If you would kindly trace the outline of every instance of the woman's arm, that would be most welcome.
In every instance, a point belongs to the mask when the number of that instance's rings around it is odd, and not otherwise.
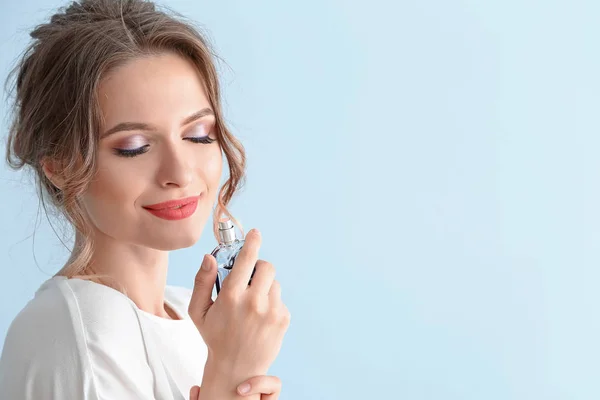
[[[209,357],[204,370],[200,400],[238,400],[242,399],[253,400],[261,400],[261,394],[255,394],[248,396],[241,395],[237,390],[238,385],[243,381],[248,380],[248,376],[232,376],[231,372],[222,367],[217,363],[213,361]]]
[[[281,380],[275,376],[263,375],[251,378],[239,385],[238,384],[237,390],[239,394],[245,397],[256,395],[260,395],[260,400],[278,400],[281,390]],[[207,397],[200,397],[201,389],[199,386],[193,386],[190,391],[190,400],[203,400]]]

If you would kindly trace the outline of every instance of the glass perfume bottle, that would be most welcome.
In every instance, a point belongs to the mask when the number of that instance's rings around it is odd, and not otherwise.
[[[216,294],[218,295],[222,287],[224,281],[231,271],[234,265],[236,258],[242,247],[245,241],[244,239],[237,239],[233,223],[229,220],[221,221],[218,224],[219,244],[211,253],[216,259],[218,268],[217,271],[217,277],[215,283]],[[250,285],[255,272],[254,268],[248,284]]]

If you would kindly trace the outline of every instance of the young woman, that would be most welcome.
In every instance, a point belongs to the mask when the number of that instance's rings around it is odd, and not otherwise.
[[[233,219],[226,207],[244,178],[245,157],[243,148],[227,128],[222,115],[219,84],[211,50],[203,36],[181,17],[158,10],[154,4],[140,0],[82,0],[67,7],[30,33],[34,40],[17,66],[14,120],[9,136],[7,158],[13,168],[28,166],[34,170],[42,200],[61,211],[74,228],[75,238],[71,257],[57,274],[43,283],[9,328],[0,362],[0,396],[4,399],[183,399],[222,400],[242,398],[277,400],[281,383],[277,377],[265,375],[278,353],[291,316],[282,300],[273,265],[258,258],[261,236],[257,230],[248,231],[245,244],[215,301],[211,295],[216,276],[216,259],[206,254],[191,290],[166,285],[168,251],[194,245],[213,212],[213,235],[221,217]],[[230,176],[219,190],[224,153]],[[248,286],[254,266],[257,270]]]

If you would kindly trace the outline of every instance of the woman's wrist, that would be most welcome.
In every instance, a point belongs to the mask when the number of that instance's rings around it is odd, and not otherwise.
[[[201,389],[200,400],[238,400],[243,399],[256,400],[260,400],[261,394],[246,396],[242,396],[237,392],[237,388],[240,384],[254,376],[263,374],[242,373],[236,370],[232,366],[228,366],[209,356],[205,365]]]

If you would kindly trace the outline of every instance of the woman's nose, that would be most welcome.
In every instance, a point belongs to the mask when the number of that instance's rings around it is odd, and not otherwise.
[[[175,187],[186,187],[192,182],[193,176],[193,166],[192,168],[190,157],[187,157],[184,151],[176,149],[169,149],[164,151],[162,158],[158,176],[159,185],[162,187],[177,186]]]

